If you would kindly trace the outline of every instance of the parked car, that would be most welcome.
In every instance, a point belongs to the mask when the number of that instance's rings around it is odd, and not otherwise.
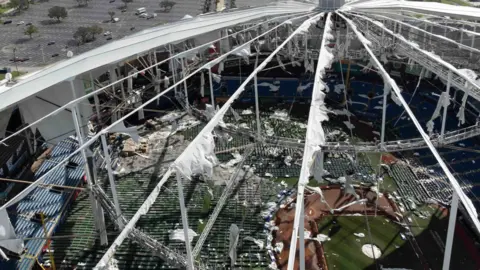
[[[119,21],[119,18],[115,17],[114,19],[113,17],[113,22],[115,23]]]
[[[112,36],[109,36],[105,39],[108,40],[112,40]]]
[[[123,13],[127,12],[127,9],[123,8],[125,9],[121,9],[122,14]]]
[[[138,16],[141,18],[146,18],[150,15],[147,13],[142,13]]]
[[[30,22],[28,23],[24,24],[27,26],[29,26],[33,24]]]
[[[52,55],[52,57],[56,57],[60,55],[57,53],[56,53]]]
[[[55,43],[55,41],[51,41],[46,44],[48,45],[54,45]]]
[[[142,8],[138,8],[135,13],[135,15],[139,15],[145,13],[146,13],[146,8],[144,7],[140,7]]]
[[[106,31],[106,33],[105,31],[103,35],[106,36],[111,35],[111,32],[110,31]]]
[[[20,21],[16,23],[18,24],[16,25],[22,25],[26,23],[24,21]]]
[[[12,20],[8,20],[3,22],[4,25],[9,24],[13,23],[12,22]]]
[[[21,58],[18,57],[10,59],[10,62],[24,62],[29,60],[29,58]]]
[[[150,14],[145,18],[150,19],[157,17],[157,14],[155,13],[151,13],[153,14]]]

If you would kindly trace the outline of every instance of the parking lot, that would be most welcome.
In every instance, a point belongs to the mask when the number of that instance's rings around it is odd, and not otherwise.
[[[177,4],[167,13],[163,12],[158,0],[135,0],[127,5],[126,13],[120,10],[125,4],[120,0],[114,0],[90,1],[88,7],[78,7],[75,1],[69,0],[57,0],[48,2],[31,4],[28,10],[23,11],[15,16],[2,17],[3,21],[12,20],[11,24],[0,24],[0,30],[2,34],[0,41],[0,67],[16,65],[9,60],[14,58],[14,48],[16,58],[29,58],[24,62],[17,62],[18,68],[44,66],[67,58],[67,52],[71,51],[76,55],[142,30],[166,23],[178,20],[187,14],[194,16],[200,14],[204,4],[204,0],[173,0]],[[103,34],[98,35],[94,41],[78,46],[72,36],[78,28],[82,26],[87,27],[96,24],[103,28],[103,32],[110,31],[112,39],[108,40]],[[64,6],[68,11],[68,17],[57,23],[52,19],[48,18],[48,9],[53,6]],[[156,17],[151,19],[141,18],[135,14],[136,8],[145,7],[148,14],[157,13]],[[38,27],[38,33],[33,34],[33,39],[23,34],[28,22]],[[111,22],[108,11],[116,11],[114,16],[120,19],[115,23]],[[16,25],[23,20],[24,25]],[[55,53],[59,56],[52,57]]]

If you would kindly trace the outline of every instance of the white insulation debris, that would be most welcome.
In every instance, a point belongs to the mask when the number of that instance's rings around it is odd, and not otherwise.
[[[175,229],[170,232],[169,239],[172,240],[178,240],[184,242],[185,242],[185,238],[184,231],[183,229]],[[193,241],[194,237],[198,236],[198,234],[196,232],[189,228],[188,231],[188,239],[190,243]]]
[[[263,240],[258,239],[248,236],[243,239],[247,241],[251,241],[253,242],[258,246],[260,250],[263,250],[264,246],[264,244]]]

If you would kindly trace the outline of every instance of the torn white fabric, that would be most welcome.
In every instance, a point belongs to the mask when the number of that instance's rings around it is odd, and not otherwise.
[[[357,200],[344,205],[338,208],[334,209],[333,208],[333,212],[340,212],[349,207],[355,204],[363,204],[367,202],[369,200],[365,199],[359,199],[361,200]]]
[[[213,167],[217,165],[218,161],[214,152],[215,144],[212,132],[204,134],[200,134],[197,136],[198,140],[195,144],[190,143],[191,147],[188,154],[181,159],[177,159],[174,163],[175,168],[186,178],[191,179],[191,175],[202,175],[211,178],[213,174]]]
[[[297,92],[300,93],[302,93],[312,85],[314,84],[311,82],[310,82],[305,85],[300,84],[297,88]],[[313,69],[312,70],[313,72]]]
[[[13,225],[12,225],[6,209],[2,209],[0,212],[0,247],[4,248],[8,250],[17,254],[21,254],[24,248],[23,240],[17,238]]]
[[[334,92],[338,94],[341,94],[345,89],[345,85],[343,84],[336,84],[334,87]]]
[[[232,114],[236,122],[238,122],[242,119],[240,115],[231,107],[230,107]]]
[[[345,192],[346,194],[350,194],[352,195],[358,200],[360,197],[356,192],[354,187],[352,183],[353,180],[351,175],[346,175]]]
[[[442,107],[446,110],[450,103],[449,94],[446,92],[442,92],[437,103],[436,109],[435,109],[431,119],[431,122],[440,116],[440,110]]]
[[[201,78],[200,76],[201,81],[201,85],[200,90],[201,97],[204,97],[205,95],[205,81],[204,74],[205,73],[201,72]]]
[[[185,242],[185,237],[184,230],[182,229],[175,229],[170,232],[169,239],[172,240],[178,240],[184,242]],[[188,231],[188,239],[190,243],[193,241],[194,237],[198,236],[198,234],[196,232],[189,228]]]
[[[268,87],[271,89],[268,91],[273,92],[278,92],[280,87],[280,85],[277,85],[266,82],[263,82],[259,84],[256,86],[263,87]]]
[[[213,73],[211,73],[213,80],[217,83],[221,83],[221,76],[217,74]]]
[[[307,185],[305,185],[305,189],[306,189],[314,193],[320,194],[321,202],[326,204],[328,208],[333,214],[332,209],[326,200],[322,191],[320,187],[311,187]]]
[[[280,56],[277,54],[276,57],[278,63],[280,67],[284,70],[286,70],[286,68],[282,61],[281,60]]]
[[[275,119],[276,119],[284,121],[289,121],[290,119],[289,115],[287,110],[275,110],[274,113],[268,118]]]
[[[249,43],[247,43],[234,48],[233,53],[233,54],[241,57],[245,60],[248,65],[249,61],[249,58],[251,54],[251,48]]]
[[[243,158],[241,154],[240,155],[238,151],[236,151],[230,154],[233,156],[233,159],[229,160],[227,163],[219,165],[226,168],[229,167],[233,167],[237,164],[241,162]]]
[[[133,127],[126,128],[124,122],[122,121],[108,130],[109,131],[104,130],[107,132],[112,133],[118,133],[125,134],[129,136],[137,143],[139,142],[140,138],[138,131],[136,126],[131,126]]]
[[[258,246],[260,250],[263,250],[264,246],[264,241],[259,239],[254,238],[249,236],[248,236],[243,239],[247,241],[251,241],[253,242]]]
[[[164,83],[164,88],[168,88],[170,84],[169,79],[169,77],[165,76],[163,81]]]
[[[352,129],[356,128],[355,127],[351,122],[347,121],[343,121],[343,122],[347,128],[351,130]]]
[[[314,154],[314,157],[312,166],[310,168],[310,175],[313,175],[314,179],[318,182],[322,182],[323,180],[323,178],[322,178],[325,173],[324,166],[324,153],[320,151],[316,151]]]
[[[239,238],[240,230],[236,224],[232,224],[229,229],[230,234],[229,239],[229,256],[231,260],[231,264],[232,266],[235,265],[237,258],[237,247]]]

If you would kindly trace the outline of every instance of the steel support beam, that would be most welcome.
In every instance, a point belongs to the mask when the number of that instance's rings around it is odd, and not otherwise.
[[[445,128],[447,115],[448,107],[444,107],[442,103],[443,110],[442,123],[441,129],[440,140],[443,141],[444,137]],[[450,94],[449,96],[450,91],[452,76],[452,71],[449,71],[448,75],[447,84],[446,93],[448,96],[448,98],[450,98]]]
[[[92,187],[96,180],[92,178],[91,172],[88,167],[88,158],[85,149],[81,149],[81,154],[84,160],[85,164],[85,176],[87,181],[87,185],[90,190],[89,193],[89,198],[91,205],[96,229],[100,235],[100,241],[101,245],[107,245],[108,241],[106,233],[106,229],[103,210],[98,202],[94,197],[91,190]],[[78,104],[76,104],[71,108],[72,116],[76,134],[78,139],[79,147],[83,146],[83,138],[79,122],[80,115],[78,111]],[[73,79],[70,80],[70,84],[73,97],[76,98],[76,94]],[[94,87],[93,81],[91,76],[92,87]]]
[[[214,108],[215,105],[214,91],[213,86],[212,75],[211,66],[209,69],[209,80],[210,90],[210,94],[211,104],[214,109],[215,107]]]
[[[459,201],[459,197],[457,193],[453,190],[452,201],[449,213],[449,219],[447,235],[445,249],[443,264],[443,270],[449,270],[450,268],[451,253],[452,251],[454,233],[456,225],[456,220]]]
[[[183,186],[181,173],[177,171],[176,174],[177,183],[178,195],[181,213],[182,224],[184,233],[186,250],[187,256],[187,268],[188,270],[192,270],[194,269],[193,264],[193,259],[191,247],[191,244],[189,240],[189,232],[188,234],[189,229],[188,224],[187,209],[185,205],[185,203],[183,191]]]
[[[443,160],[433,144],[429,137],[425,132],[412,111],[405,100],[401,94],[401,92],[396,83],[388,74],[373,53],[367,44],[363,40],[364,36],[355,28],[355,32],[359,38],[362,44],[369,54],[371,58],[374,62],[380,73],[383,77],[386,83],[390,84],[395,92],[398,98],[401,102],[419,132],[421,136],[436,159],[452,185],[454,192],[458,193],[460,199],[464,205],[477,230],[480,231],[480,223],[477,217],[477,213],[475,208],[468,197],[463,191],[460,185],[451,172]],[[342,14],[338,12],[336,12],[339,16],[343,18],[348,23],[353,25],[353,23]]]

